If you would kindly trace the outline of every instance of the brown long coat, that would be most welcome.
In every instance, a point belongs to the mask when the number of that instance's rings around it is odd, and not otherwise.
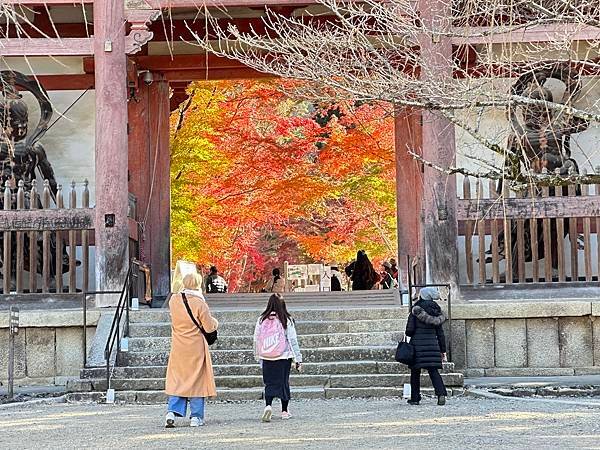
[[[216,396],[216,389],[211,358],[208,345],[205,338],[191,320],[186,310],[181,294],[174,294],[170,299],[169,304],[172,326],[172,341],[167,370],[166,385],[165,391],[167,395],[186,397],[211,397]],[[204,300],[188,294],[187,298],[191,310],[198,323],[209,333],[217,329],[218,323],[216,319],[211,316],[208,306]]]

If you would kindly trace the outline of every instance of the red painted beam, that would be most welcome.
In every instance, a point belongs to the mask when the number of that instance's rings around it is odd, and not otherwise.
[[[248,79],[267,78],[274,78],[274,75],[264,73],[245,67],[239,67],[236,68],[209,69],[208,74],[206,70],[187,70],[165,71],[164,75],[170,82],[175,81],[191,81],[214,80]]]
[[[5,56],[82,56],[93,54],[93,38],[77,38],[55,39],[35,38],[33,39],[21,38],[19,39],[0,39],[0,55]]]
[[[155,9],[195,8],[201,8],[205,6],[210,7],[218,7],[222,8],[233,7],[251,7],[274,6],[288,6],[290,5],[297,6],[318,4],[318,0],[208,0],[204,1],[188,0],[146,0],[146,3]]]
[[[80,90],[93,89],[95,84],[94,78],[94,74],[66,74],[64,75],[39,75],[36,77],[40,83],[47,91],[66,90]]]
[[[184,54],[180,55],[175,55],[172,57],[168,55],[136,56],[130,57],[130,60],[136,63],[138,70],[148,70],[158,72],[162,72],[176,70],[199,70],[208,68],[211,69],[238,68],[245,68],[247,67],[238,61],[225,58],[210,54],[208,57],[204,54]],[[94,59],[90,57],[83,60],[83,68],[85,73],[94,73]]]

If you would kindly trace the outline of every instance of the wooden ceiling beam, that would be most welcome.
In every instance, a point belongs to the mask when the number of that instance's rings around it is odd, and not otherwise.
[[[48,91],[63,91],[93,89],[95,84],[94,75],[86,74],[59,74],[55,75],[39,75],[35,77],[43,87]]]
[[[236,68],[229,68],[211,69],[207,72],[206,70],[179,70],[164,72],[164,75],[169,82],[194,81],[217,80],[253,79],[275,78],[272,74],[267,74],[245,67],[240,67]]]
[[[562,41],[567,38],[573,41],[587,41],[600,40],[600,27],[584,26],[577,24],[553,24],[548,25],[525,28],[503,33],[494,31],[494,27],[473,27],[466,29],[455,29],[454,33],[468,35],[465,37],[453,37],[451,42],[455,45],[496,44],[509,44],[539,42],[547,42]]]
[[[61,39],[35,38],[4,38],[0,40],[0,55],[5,57],[14,56],[85,56],[93,54],[93,38],[69,38]]]

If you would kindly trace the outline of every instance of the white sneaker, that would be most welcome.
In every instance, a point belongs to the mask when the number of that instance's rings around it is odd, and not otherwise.
[[[283,413],[282,411],[281,418],[283,420],[288,420],[292,418],[292,416],[289,412],[285,411]]]
[[[190,423],[190,427],[195,427],[204,426],[204,422],[201,418],[197,417],[192,417]]]
[[[266,406],[264,410],[263,414],[261,418],[262,422],[269,422],[271,421],[272,413],[272,407],[270,406]]]
[[[165,423],[165,428],[174,428],[175,426],[175,416],[173,412],[168,412],[166,416]]]

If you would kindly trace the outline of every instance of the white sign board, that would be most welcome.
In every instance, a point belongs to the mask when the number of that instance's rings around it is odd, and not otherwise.
[[[288,265],[287,280],[302,280],[308,278],[308,270],[306,265]]]
[[[324,291],[330,291],[331,289],[331,281],[332,275],[330,266],[323,266],[320,278],[321,289]]]
[[[320,277],[323,266],[322,264],[308,264],[308,274],[309,276],[313,276],[316,275]]]

